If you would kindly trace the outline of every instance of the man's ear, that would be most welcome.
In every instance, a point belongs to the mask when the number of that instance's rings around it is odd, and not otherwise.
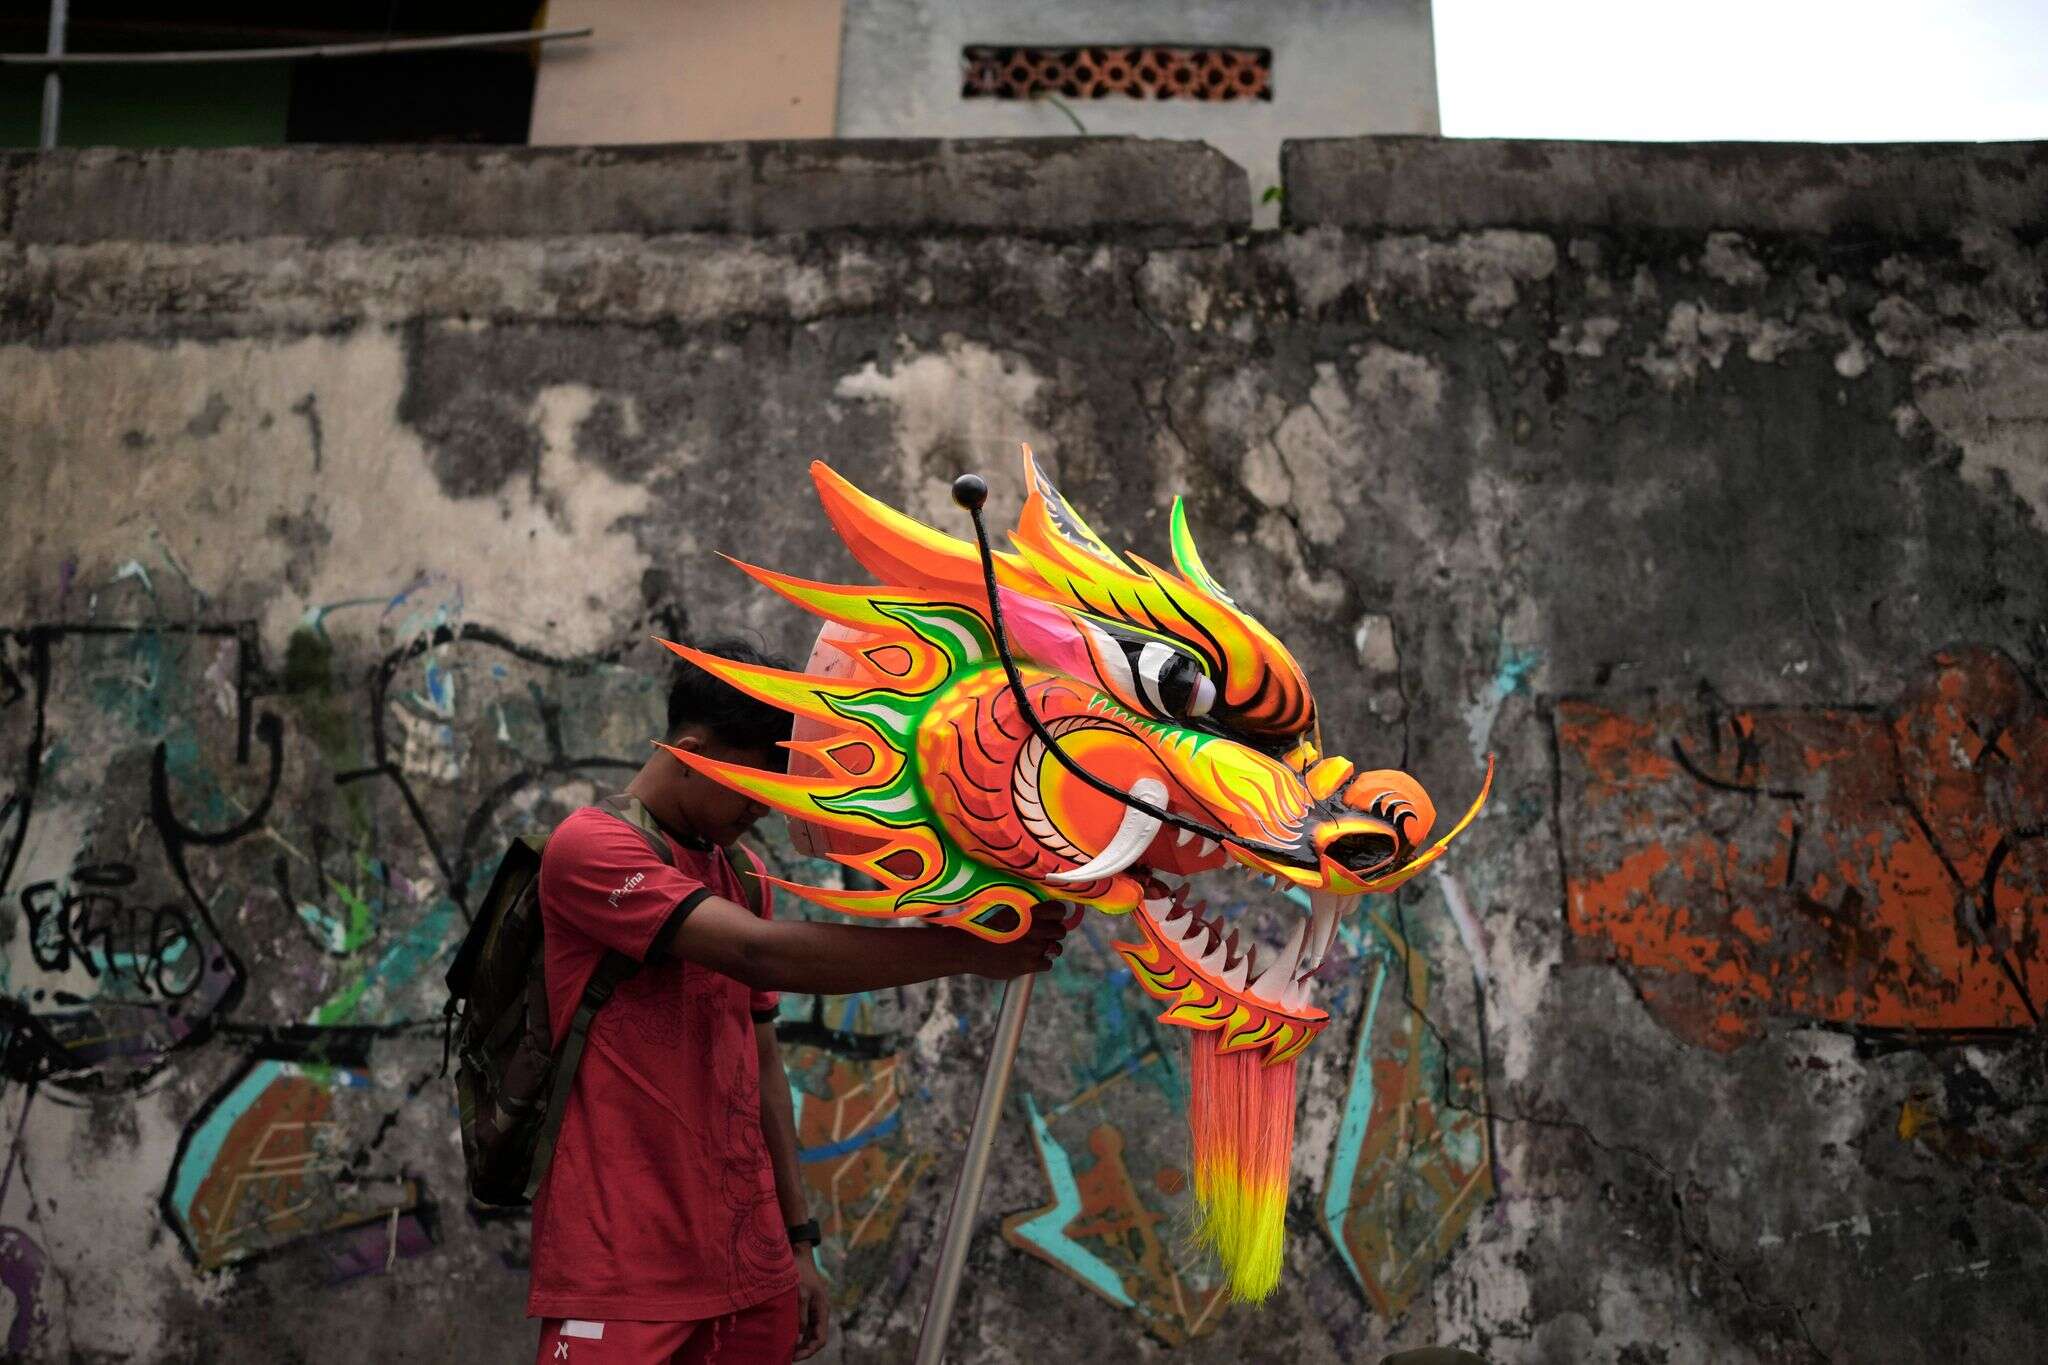
[[[696,752],[702,751],[705,746],[701,735],[690,730],[685,731],[664,741],[668,748],[680,749]]]

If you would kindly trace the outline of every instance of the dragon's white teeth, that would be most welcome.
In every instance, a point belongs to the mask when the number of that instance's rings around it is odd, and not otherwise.
[[[1311,973],[1298,978],[1290,984],[1284,1005],[1288,1012],[1297,1014],[1306,1009],[1310,1002],[1315,978]]]
[[[1071,885],[1116,875],[1135,863],[1156,836],[1163,822],[1133,807],[1126,808],[1119,827],[1108,845],[1082,866],[1069,871],[1047,874],[1045,881]],[[1166,797],[1164,784],[1152,778],[1141,778],[1132,785],[1130,795],[1157,807]]]
[[[1204,970],[1220,976],[1226,969],[1227,956],[1220,939],[1198,959],[1198,965]]]
[[[1311,927],[1304,962],[1311,969],[1322,966],[1333,941],[1338,918],[1344,907],[1342,898],[1327,892],[1318,891],[1310,893],[1311,908]]]
[[[1241,950],[1239,931],[1234,928],[1223,939],[1221,950],[1223,956],[1222,963],[1215,969],[1226,988],[1234,992],[1241,992],[1248,981],[1251,953]]]
[[[1164,898],[1144,898],[1141,903],[1145,911],[1157,919],[1170,908],[1170,901]]]
[[[1308,920],[1296,920],[1295,929],[1289,943],[1259,977],[1250,984],[1250,993],[1265,1001],[1277,1005],[1283,1000],[1297,968],[1305,940]]]
[[[1223,970],[1221,980],[1225,987],[1234,993],[1241,994],[1245,991],[1252,963],[1252,955],[1248,953],[1237,961],[1234,966],[1230,966]]]
[[[1176,847],[1183,847],[1196,837],[1193,831],[1183,828],[1177,828]]]
[[[1215,851],[1220,846],[1216,840],[1201,836],[1197,845],[1198,856],[1207,856]]]

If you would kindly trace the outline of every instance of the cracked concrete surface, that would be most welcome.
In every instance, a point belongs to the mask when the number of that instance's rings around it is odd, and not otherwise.
[[[1757,150],[1748,184],[1802,187],[1754,205],[1700,180],[1701,152],[1364,141],[1296,153],[1284,231],[1244,236],[1243,186],[1168,144],[1054,148],[1047,175],[1174,209],[1154,230],[1133,209],[1008,230],[1003,194],[1030,205],[1032,164],[945,148],[776,161],[754,181],[703,180],[725,209],[658,196],[644,226],[619,206],[660,179],[661,158],[443,161],[452,208],[382,199],[333,231],[255,206],[108,227],[91,196],[148,206],[148,186],[304,177],[319,202],[415,153],[212,163],[199,154],[39,164],[0,245],[0,582],[4,961],[16,1011],[161,1005],[35,952],[25,894],[118,860],[195,944],[227,947],[238,985],[178,996],[203,1027],[0,1098],[18,1181],[0,1181],[0,1250],[27,1359],[437,1359],[528,1350],[520,1229],[466,1212],[431,1020],[439,967],[399,980],[407,952],[431,961],[452,932],[434,913],[521,812],[538,819],[643,750],[651,632],[736,627],[801,656],[806,625],[714,559],[718,550],[827,580],[852,571],[806,490],[811,458],[943,527],[954,473],[989,474],[998,522],[1020,501],[1013,450],[1028,440],[1100,532],[1157,559],[1181,493],[1210,567],[1293,648],[1316,684],[1332,752],[1413,771],[1449,810],[1497,754],[1495,796],[1453,861],[1484,934],[1484,1000],[1438,882],[1422,878],[1347,948],[1342,1015],[1306,1059],[1288,1275],[1271,1305],[1194,1320],[1156,1307],[1204,1274],[1177,1249],[1171,1047],[1103,952],[1073,952],[1042,996],[1018,1075],[1076,1173],[1128,1170],[1069,1234],[1108,1257],[1154,1226],[1174,1287],[1131,1258],[1127,1309],[1002,1238],[1004,1217],[1051,1205],[1044,1152],[1012,1111],[970,1265],[955,1359],[1354,1360],[1437,1340],[1510,1361],[1765,1362],[2026,1359],[2048,1325],[2030,1284],[2046,1267],[2041,1005],[2048,982],[2048,732],[2038,686],[2048,673],[2048,226],[2009,189],[2039,174],[2040,153]],[[820,1113],[898,1065],[903,1120],[862,1167],[819,1159],[877,1218],[829,1248],[850,1295],[838,1361],[907,1358],[994,1005],[974,983],[943,983],[784,1023]],[[207,1116],[359,980],[360,1064],[294,1059],[271,1088],[357,1157],[300,1174],[328,1221],[224,1242],[171,1206]],[[1358,1220],[1327,1216],[1361,1076],[1402,1099],[1360,1113]],[[890,189],[966,176],[986,201],[950,216],[941,193],[885,208]],[[1865,791],[1874,748],[1919,754],[1898,802]],[[1862,750],[1780,755],[1882,711]],[[1740,1031],[1680,1011],[1700,990],[1739,995]],[[532,194],[564,175],[587,197],[557,220]],[[1483,1194],[1440,1219],[1448,1171]],[[1673,745],[1712,759],[1697,784],[1672,764]],[[677,152],[700,177],[731,158]]]

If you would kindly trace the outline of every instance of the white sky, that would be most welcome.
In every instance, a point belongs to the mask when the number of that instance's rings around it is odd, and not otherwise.
[[[1906,141],[2048,139],[2048,0],[1433,0],[1443,133],[1450,136],[1662,140]]]

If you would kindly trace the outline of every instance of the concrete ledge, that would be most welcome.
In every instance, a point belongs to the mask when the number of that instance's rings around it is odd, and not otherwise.
[[[1543,228],[1636,228],[1811,233],[1859,230],[1910,237],[1946,236],[1971,223],[2018,231],[2048,225],[2048,143],[1849,145],[1728,143],[1658,144],[1375,137],[1289,141],[1281,152],[1285,218],[1289,226],[1422,231],[1508,226]]]
[[[281,236],[325,239],[396,237],[547,237],[610,233],[993,232],[1060,239],[1109,234],[1137,244],[1220,241],[1249,229],[1251,206],[1246,172],[1205,144],[1124,138],[716,143],[624,148],[501,149],[345,148],[86,150],[0,156],[0,228],[20,243],[77,244],[116,239],[194,244]]]

